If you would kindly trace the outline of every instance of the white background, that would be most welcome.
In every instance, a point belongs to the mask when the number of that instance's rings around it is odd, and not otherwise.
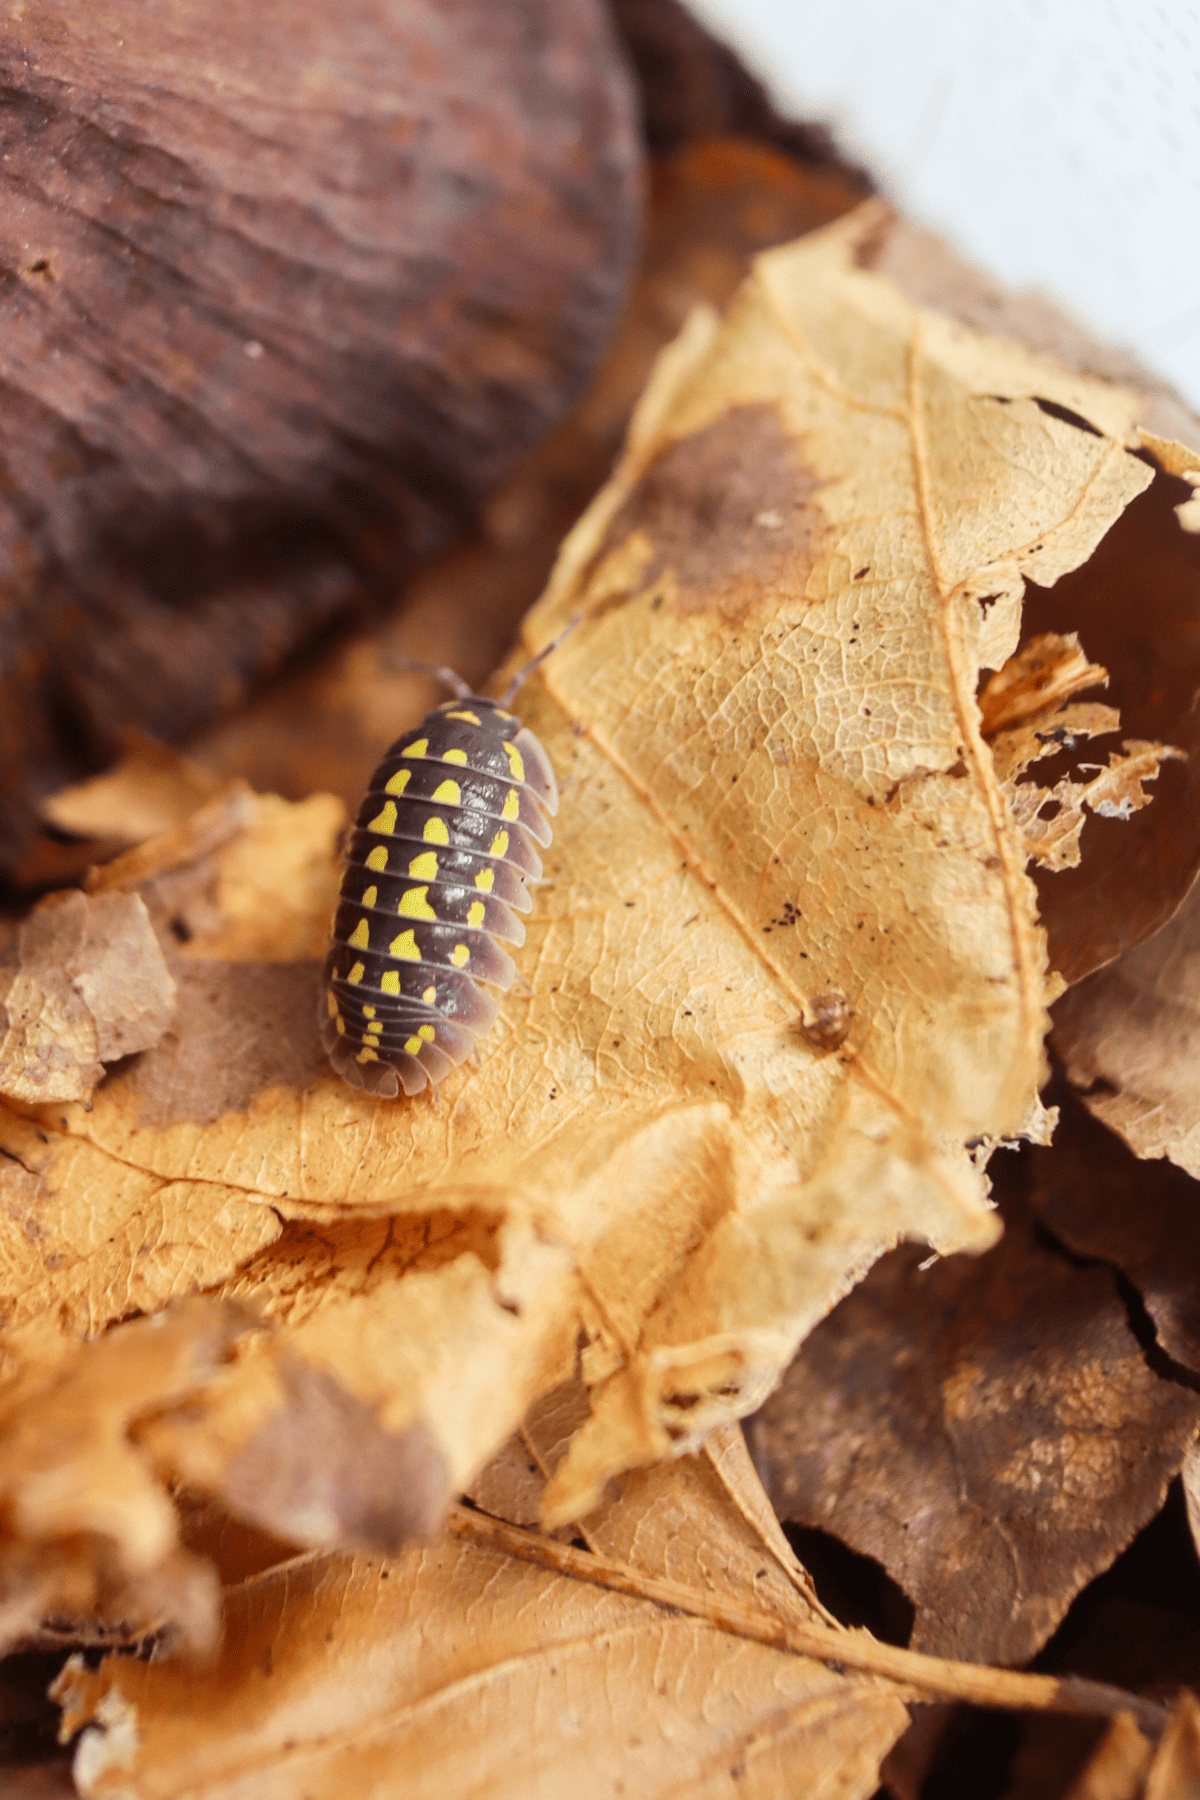
[[[934,229],[1013,288],[1032,288],[1056,301],[1108,341],[1129,347],[1200,409],[1200,4],[1195,0],[687,0],[693,12],[740,52],[786,114],[832,123],[844,152],[860,160],[909,217]]]

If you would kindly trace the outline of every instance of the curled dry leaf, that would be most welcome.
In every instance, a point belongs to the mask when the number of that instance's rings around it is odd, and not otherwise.
[[[649,1578],[668,1576],[693,1598],[699,1617],[669,1612],[629,1594],[608,1592],[464,1539],[447,1538],[389,1561],[323,1553],[286,1562],[226,1590],[226,1645],[212,1669],[190,1676],[174,1665],[112,1658],[92,1672],[73,1660],[57,1684],[67,1732],[86,1724],[74,1770],[82,1795],[127,1794],[139,1800],[231,1800],[252,1786],[257,1800],[303,1792],[317,1800],[358,1790],[445,1798],[478,1793],[586,1800],[621,1788],[648,1798],[678,1794],[772,1796],[798,1787],[866,1798],[877,1789],[879,1762],[908,1719],[897,1689],[879,1678],[849,1673],[719,1631],[703,1614],[712,1602],[741,1601],[767,1620],[808,1622],[821,1617],[733,1431],[721,1434],[711,1451],[625,1481],[585,1527],[589,1546]],[[518,1522],[538,1516],[547,1473],[569,1434],[554,1398],[485,1472],[479,1487],[491,1512]]]
[[[24,922],[0,964],[0,1093],[22,1102],[75,1101],[88,1098],[103,1075],[103,1065],[158,1044],[172,1019],[177,994],[144,903],[138,896],[116,893],[92,897],[77,892],[50,896]]]
[[[1086,1106],[1144,1158],[1168,1157],[1191,1175],[1200,1179],[1200,1087],[1195,1076],[1200,1063],[1200,883],[1196,884],[1174,917],[1156,933],[1063,997],[1054,1013],[1054,1042],[1071,1081],[1082,1092]]]
[[[1200,1427],[1200,1397],[1149,1369],[1110,1270],[1078,1267],[1042,1239],[1021,1198],[1031,1156],[1052,1166],[1058,1145],[1007,1159],[997,1171],[1005,1219],[1004,1239],[980,1260],[953,1259],[922,1268],[920,1251],[906,1246],[882,1261],[811,1335],[779,1388],[750,1426],[752,1448],[780,1517],[827,1530],[883,1564],[916,1606],[912,1647],[980,1662],[1025,1663],[1051,1635],[1077,1593],[1116,1556],[1157,1512]]]
[[[92,1110],[41,1108],[39,1162],[66,1222],[94,1179],[126,1218],[161,1194],[187,1218],[186,1253],[158,1264],[163,1283],[205,1281],[254,1300],[277,1325],[209,1384],[202,1402],[159,1414],[144,1436],[160,1466],[301,1541],[388,1544],[467,1484],[534,1399],[570,1372],[580,1334],[592,1408],[547,1490],[553,1518],[584,1514],[621,1469],[692,1448],[716,1425],[761,1403],[802,1337],[882,1252],[906,1235],[946,1250],[987,1245],[997,1230],[968,1141],[1041,1128],[1036,1106],[1047,967],[1021,840],[981,734],[974,697],[981,667],[1001,667],[1016,646],[1023,575],[1050,580],[1083,559],[1151,472],[1126,450],[1133,399],[915,309],[886,281],[856,266],[871,212],[762,259],[723,326],[701,313],[665,357],[640,407],[623,465],[572,536],[528,637],[537,646],[574,617],[583,621],[529,685],[522,707],[569,785],[523,960],[530,986],[507,997],[478,1067],[447,1079],[443,1107],[378,1103],[344,1089],[323,1066],[312,1022],[316,964],[264,958],[315,954],[335,876],[332,803],[251,802],[232,836],[134,849],[104,879],[141,881],[152,912],[183,921],[180,1015],[173,1039],[109,1079]],[[108,1244],[75,1302],[97,1326],[127,1305],[121,1256]],[[323,1421],[337,1415],[338,1469],[378,1471],[379,1484],[314,1473]],[[1030,393],[1055,395],[1097,422],[1084,434],[1033,403]],[[422,1498],[407,1518],[392,1499],[399,1465]],[[201,931],[178,897],[198,892],[215,908]]]

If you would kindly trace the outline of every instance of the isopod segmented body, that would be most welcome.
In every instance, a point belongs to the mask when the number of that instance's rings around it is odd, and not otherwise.
[[[524,943],[525,928],[518,914],[531,910],[529,883],[541,875],[539,848],[549,846],[559,797],[552,767],[536,736],[500,702],[473,694],[459,677],[437,671],[457,693],[391,746],[372,777],[349,843],[320,1006],[321,1038],[337,1072],[349,1083],[387,1097],[418,1094],[465,1060],[496,1017],[498,1003],[488,989],[509,990],[516,967],[503,945]]]

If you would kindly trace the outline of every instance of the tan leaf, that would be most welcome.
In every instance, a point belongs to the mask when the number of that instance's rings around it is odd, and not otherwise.
[[[90,1639],[94,1618],[116,1618],[135,1637],[170,1623],[189,1649],[211,1651],[219,1633],[218,1598],[210,1569],[179,1549],[176,1511],[130,1436],[131,1425],[146,1411],[194,1394],[247,1321],[231,1306],[199,1299],[115,1329],[95,1344],[81,1344],[56,1331],[50,1318],[7,1336],[0,1399],[0,1487],[5,1515],[0,1550],[12,1637],[30,1636],[35,1617],[15,1618],[16,1596],[31,1595],[39,1617],[56,1613],[63,1636]]]
[[[699,1615],[669,1614],[645,1598],[610,1592],[462,1538],[409,1549],[393,1562],[324,1554],[289,1561],[227,1590],[225,1648],[212,1670],[191,1674],[170,1663],[111,1659],[94,1673],[71,1663],[57,1686],[69,1731],[93,1719],[80,1741],[74,1770],[81,1794],[214,1800],[253,1791],[257,1800],[303,1792],[316,1800],[362,1790],[383,1796],[538,1795],[575,1800],[613,1793],[765,1796],[798,1790],[865,1797],[876,1791],[880,1759],[908,1720],[895,1686],[871,1676],[844,1672],[719,1630],[703,1613],[721,1600],[753,1606],[766,1624],[807,1623],[821,1617],[754,1478],[738,1433],[726,1433],[712,1452],[630,1479],[585,1528],[594,1548],[647,1578],[669,1576]],[[486,1472],[488,1506],[519,1519],[533,1515],[561,1437],[552,1408]]]
[[[981,733],[975,687],[1016,648],[1023,577],[1049,581],[1081,561],[1151,472],[1125,449],[1131,398],[913,308],[889,283],[857,266],[864,220],[855,218],[762,260],[724,324],[701,312],[666,354],[638,410],[624,463],[572,535],[528,637],[535,646],[577,615],[584,621],[529,685],[522,707],[569,785],[523,961],[531,989],[510,995],[474,1069],[446,1081],[442,1107],[380,1103],[345,1090],[321,1064],[313,1023],[315,966],[267,959],[316,947],[334,879],[334,803],[252,801],[129,853],[103,879],[144,882],[148,900],[188,938],[175,1039],[108,1080],[93,1110],[43,1109],[38,1122],[58,1153],[83,1143],[121,1185],[132,1171],[179,1194],[190,1219],[203,1220],[232,1192],[264,1218],[319,1221],[329,1243],[301,1236],[258,1256],[231,1284],[279,1321],[187,1408],[153,1423],[158,1462],[286,1536],[390,1543],[404,1524],[389,1471],[420,1471],[418,1517],[469,1482],[534,1400],[571,1369],[580,1332],[592,1408],[547,1491],[553,1518],[580,1516],[620,1470],[696,1446],[713,1427],[760,1404],[805,1332],[900,1237],[978,1250],[996,1235],[982,1175],[964,1144],[1034,1127],[1047,969],[1022,843]],[[341,1468],[367,1440],[382,1489],[341,1499],[313,1477],[313,1420],[336,1418]],[[1083,433],[1032,402],[1033,392],[1095,414]]]
[[[1186,1693],[1181,1696],[1146,1777],[1144,1800],[1200,1800],[1200,1705],[1193,1694]]]
[[[1065,1800],[1142,1800],[1144,1778],[1151,1759],[1151,1748],[1130,1715],[1122,1714],[1112,1721],[1100,1743],[1068,1792]]]
[[[1085,805],[1098,816],[1125,818],[1151,801],[1141,783],[1155,779],[1161,762],[1184,755],[1173,747],[1129,741],[1103,765],[1079,764],[1092,778],[1081,782],[1064,775],[1048,789],[1023,779],[1033,763],[1064,750],[1073,750],[1079,741],[1116,732],[1120,714],[1114,707],[1074,701],[1073,696],[1108,681],[1107,671],[1088,662],[1074,633],[1064,636],[1047,632],[1025,644],[987,683],[979,696],[983,733],[991,745],[995,769],[1030,857],[1049,870],[1078,866]]]
[[[22,1102],[87,1099],[103,1075],[102,1065],[158,1044],[172,1019],[176,992],[144,903],[135,896],[109,893],[95,898],[76,892],[50,896],[25,920],[0,969],[0,1093]]]
[[[1200,1179],[1200,1087],[1195,1076],[1200,1063],[1200,884],[1196,885],[1173,918],[1153,936],[1064,996],[1055,1010],[1054,1040],[1072,1082],[1080,1089],[1088,1108],[1144,1158],[1167,1157]]]
[[[57,829],[79,836],[132,845],[161,834],[185,822],[221,789],[220,778],[184,754],[138,733],[123,758],[112,770],[51,795],[40,803],[41,814]]]

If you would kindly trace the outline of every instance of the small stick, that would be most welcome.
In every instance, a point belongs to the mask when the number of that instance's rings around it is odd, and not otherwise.
[[[883,1676],[926,1695],[963,1700],[981,1706],[1111,1717],[1129,1713],[1148,1736],[1159,1737],[1169,1720],[1167,1708],[1116,1687],[1083,1678],[1030,1674],[934,1657],[879,1642],[864,1630],[842,1630],[820,1624],[785,1620],[716,1596],[700,1594],[679,1583],[642,1574],[627,1564],[509,1523],[459,1504],[452,1507],[446,1524],[460,1538],[540,1566],[702,1620],[725,1632],[838,1667]]]

